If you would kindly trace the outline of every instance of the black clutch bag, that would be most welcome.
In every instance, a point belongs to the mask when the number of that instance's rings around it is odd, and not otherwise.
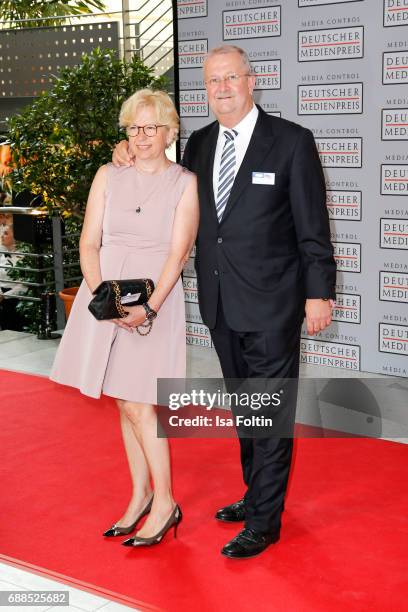
[[[99,320],[105,320],[125,317],[127,315],[126,306],[132,306],[144,304],[148,301],[154,289],[154,282],[150,279],[127,279],[125,280],[113,280],[103,281],[96,289],[93,293],[94,297],[88,305],[90,312]]]

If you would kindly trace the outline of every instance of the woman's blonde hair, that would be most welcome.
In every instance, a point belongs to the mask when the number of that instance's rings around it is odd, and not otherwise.
[[[133,95],[123,102],[119,117],[119,123],[121,127],[127,127],[132,125],[137,110],[144,107],[151,107],[155,110],[158,123],[166,125],[170,129],[175,130],[173,140],[167,145],[169,146],[176,140],[179,130],[179,117],[173,102],[167,92],[160,90],[154,90],[149,88],[145,88],[135,92]]]

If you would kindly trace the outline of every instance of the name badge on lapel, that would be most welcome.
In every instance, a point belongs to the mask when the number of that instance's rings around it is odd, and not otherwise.
[[[274,185],[275,183],[275,173],[257,172],[252,172],[252,184]]]

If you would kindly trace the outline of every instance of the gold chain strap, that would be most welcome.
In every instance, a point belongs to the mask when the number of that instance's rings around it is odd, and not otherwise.
[[[151,285],[146,278],[145,281],[147,293],[147,302],[150,298],[152,293],[152,289]]]
[[[115,281],[111,281],[112,286],[115,294],[115,303],[118,313],[121,318],[123,318],[127,316],[127,314],[123,307],[121,303],[121,295],[119,286],[117,282]]]
[[[141,326],[136,326],[136,330],[139,335],[144,336],[148,335],[151,331],[153,323],[152,321],[145,321],[145,322],[140,325]],[[148,328],[147,331],[146,331],[142,333],[139,329],[139,327],[146,328]]]
[[[127,313],[123,307],[121,300],[121,294],[119,284],[115,281],[111,281],[112,286],[115,294],[115,304],[120,317],[123,318],[127,316]],[[139,335],[144,336],[148,335],[151,331],[153,323],[153,321],[146,321],[139,326],[136,326],[136,330]],[[145,283],[147,295],[147,302],[150,298],[152,293],[152,288],[150,284],[147,279],[143,279]],[[141,332],[138,327],[148,328],[146,332]]]

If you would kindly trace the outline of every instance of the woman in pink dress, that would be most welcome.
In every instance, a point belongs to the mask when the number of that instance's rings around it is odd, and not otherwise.
[[[170,162],[164,152],[177,137],[179,126],[177,112],[167,93],[143,88],[123,103],[119,119],[121,126],[126,127],[134,162],[132,166],[116,168],[110,163],[101,167],[96,174],[89,195],[80,243],[80,259],[84,279],[77,295],[53,365],[51,380],[79,388],[81,392],[92,397],[99,397],[101,393],[114,397],[119,408],[123,438],[133,484],[133,494],[124,515],[103,534],[107,537],[130,534],[144,515],[149,515],[140,530],[123,544],[129,546],[144,546],[158,543],[170,526],[178,527],[182,514],[172,495],[168,440],[157,436],[157,378],[185,378],[186,365],[184,296],[180,275],[196,237],[199,215],[196,176],[177,164]],[[94,291],[103,280],[149,278],[155,282],[155,288],[146,306],[125,307],[128,313],[125,318],[109,321],[97,321],[87,308]],[[138,328],[149,318],[154,321],[149,334],[140,336]]]

